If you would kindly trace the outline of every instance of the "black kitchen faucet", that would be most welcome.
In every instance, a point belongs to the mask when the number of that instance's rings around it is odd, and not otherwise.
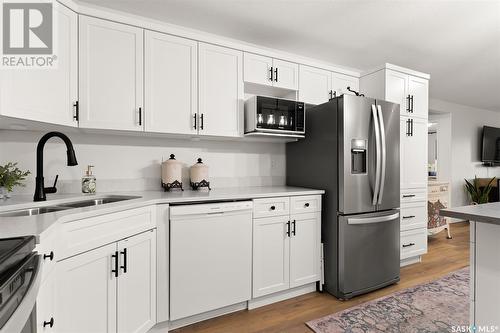
[[[65,134],[58,132],[49,132],[42,137],[39,141],[37,147],[37,170],[35,190],[34,201],[46,201],[46,193],[56,193],[57,190],[56,187],[58,176],[56,176],[54,184],[52,187],[44,187],[43,166],[43,153],[45,144],[50,138],[54,137],[58,137],[63,140],[66,145],[67,149],[67,166],[74,166],[78,164],[76,158],[75,152],[71,141]]]

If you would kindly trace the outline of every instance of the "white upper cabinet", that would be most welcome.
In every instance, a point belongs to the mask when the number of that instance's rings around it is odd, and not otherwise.
[[[244,81],[250,83],[281,88],[291,90],[297,90],[299,82],[299,64],[294,63],[260,55],[249,53],[244,53]]]
[[[80,126],[86,128],[93,128],[138,131],[142,131],[144,122],[143,97],[143,29],[86,16],[80,16],[79,26],[80,82],[79,88],[80,106]]]
[[[199,116],[198,123],[200,135],[205,135],[235,137],[241,136],[243,115],[243,52],[232,49],[203,43],[199,43],[198,49],[199,73]]]
[[[54,53],[57,57],[56,67],[49,69],[2,69],[0,76],[0,114],[6,116],[68,126],[77,126],[76,115],[76,109],[74,105],[78,98],[77,81],[78,49],[77,45],[78,37],[77,14],[64,6],[54,2],[54,11],[59,27],[55,30]]]
[[[359,78],[334,72],[332,74],[332,89],[335,94],[335,96],[339,96],[343,94],[355,94],[347,90],[348,86],[352,90],[359,92]]]
[[[308,66],[300,65],[299,70],[299,101],[316,105],[327,102],[331,97],[331,79],[332,73],[329,71]]]
[[[407,87],[408,83],[408,75],[406,74],[394,71],[387,71],[385,75],[386,84],[386,88],[385,99],[390,102],[400,104],[400,115],[405,115],[408,109]]]
[[[277,59],[273,59],[273,77],[274,81],[273,85],[276,87],[281,88],[292,90],[297,90],[298,88],[299,67],[298,64]]]
[[[272,58],[254,54],[250,53],[244,53],[244,81],[247,82],[271,86],[273,85],[273,60]]]
[[[150,31],[145,31],[145,110],[145,130],[149,132],[184,134],[197,134],[197,129],[197,81],[198,77],[197,66],[197,42],[192,40],[172,36]]]
[[[417,117],[428,118],[428,98],[429,80],[418,77],[413,76],[409,76],[408,81],[408,93],[410,101],[410,108],[412,116]]]

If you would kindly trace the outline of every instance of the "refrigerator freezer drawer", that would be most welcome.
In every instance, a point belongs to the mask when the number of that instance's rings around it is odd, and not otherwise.
[[[400,230],[399,210],[391,210],[390,211],[348,216],[339,216],[339,284],[340,298],[349,298],[397,281],[399,277],[400,254],[399,252]]]

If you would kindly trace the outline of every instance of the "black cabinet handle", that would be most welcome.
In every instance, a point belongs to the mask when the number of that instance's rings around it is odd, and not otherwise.
[[[410,100],[411,105],[410,110],[411,113],[414,113],[414,97],[412,94]]]
[[[414,132],[413,131],[414,127],[413,124],[413,119],[410,119],[410,136],[414,137],[413,136]]]
[[[278,68],[275,68],[274,73],[275,73],[275,77],[274,78],[275,82],[278,82]]]
[[[410,215],[408,216],[404,216],[401,218],[406,219],[411,219],[417,217],[414,215]]]
[[[200,127],[201,130],[204,130],[204,114],[201,114],[200,118],[201,122]]]
[[[289,221],[286,223],[287,227],[286,235],[289,237],[290,237],[290,221]]]
[[[408,244],[403,244],[402,246],[403,248],[410,247],[415,245],[415,243],[410,243]]]
[[[406,122],[406,136],[410,136],[410,119],[407,119]]]
[[[407,95],[406,99],[407,101],[406,110],[409,114],[411,111],[411,95]]]
[[[272,81],[273,81],[273,68],[272,66],[269,70],[270,74],[269,80]]]
[[[411,198],[417,196],[413,194],[408,194],[410,195],[403,195],[403,198]]]
[[[52,250],[49,254],[44,254],[43,257],[44,261],[46,259],[50,259],[51,262],[54,258],[54,254]]]
[[[293,220],[293,226],[292,235],[295,236],[296,234],[296,220]]]
[[[197,129],[197,115],[195,115],[197,114],[193,115],[194,121],[194,129]]]
[[[276,208],[274,205],[269,208],[274,211]]]
[[[44,321],[43,323],[43,327],[50,326],[48,327],[52,328],[54,324],[54,318],[52,317],[51,316],[50,321]]]
[[[142,109],[143,108],[139,107],[139,126],[142,126]]]
[[[120,266],[120,268],[122,268],[124,273],[127,273],[127,248],[124,248],[123,251],[119,252],[123,255],[123,265]]]
[[[74,113],[73,118],[75,121],[79,121],[79,101],[75,101],[75,104],[74,102],[73,106],[75,109],[75,115]]]
[[[309,203],[305,203],[305,205],[304,205],[306,208],[310,206],[310,204]]]
[[[113,275],[116,277],[118,277],[119,272],[118,269],[119,264],[118,263],[118,251],[116,251],[114,252],[116,253],[111,256],[114,260],[114,269],[113,269],[110,271],[115,274]]]

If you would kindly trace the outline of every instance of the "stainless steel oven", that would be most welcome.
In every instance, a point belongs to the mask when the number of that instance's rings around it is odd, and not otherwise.
[[[245,101],[245,134],[254,133],[265,133],[281,135],[295,135],[303,138],[305,134],[305,107],[304,102],[260,96],[253,96]]]

